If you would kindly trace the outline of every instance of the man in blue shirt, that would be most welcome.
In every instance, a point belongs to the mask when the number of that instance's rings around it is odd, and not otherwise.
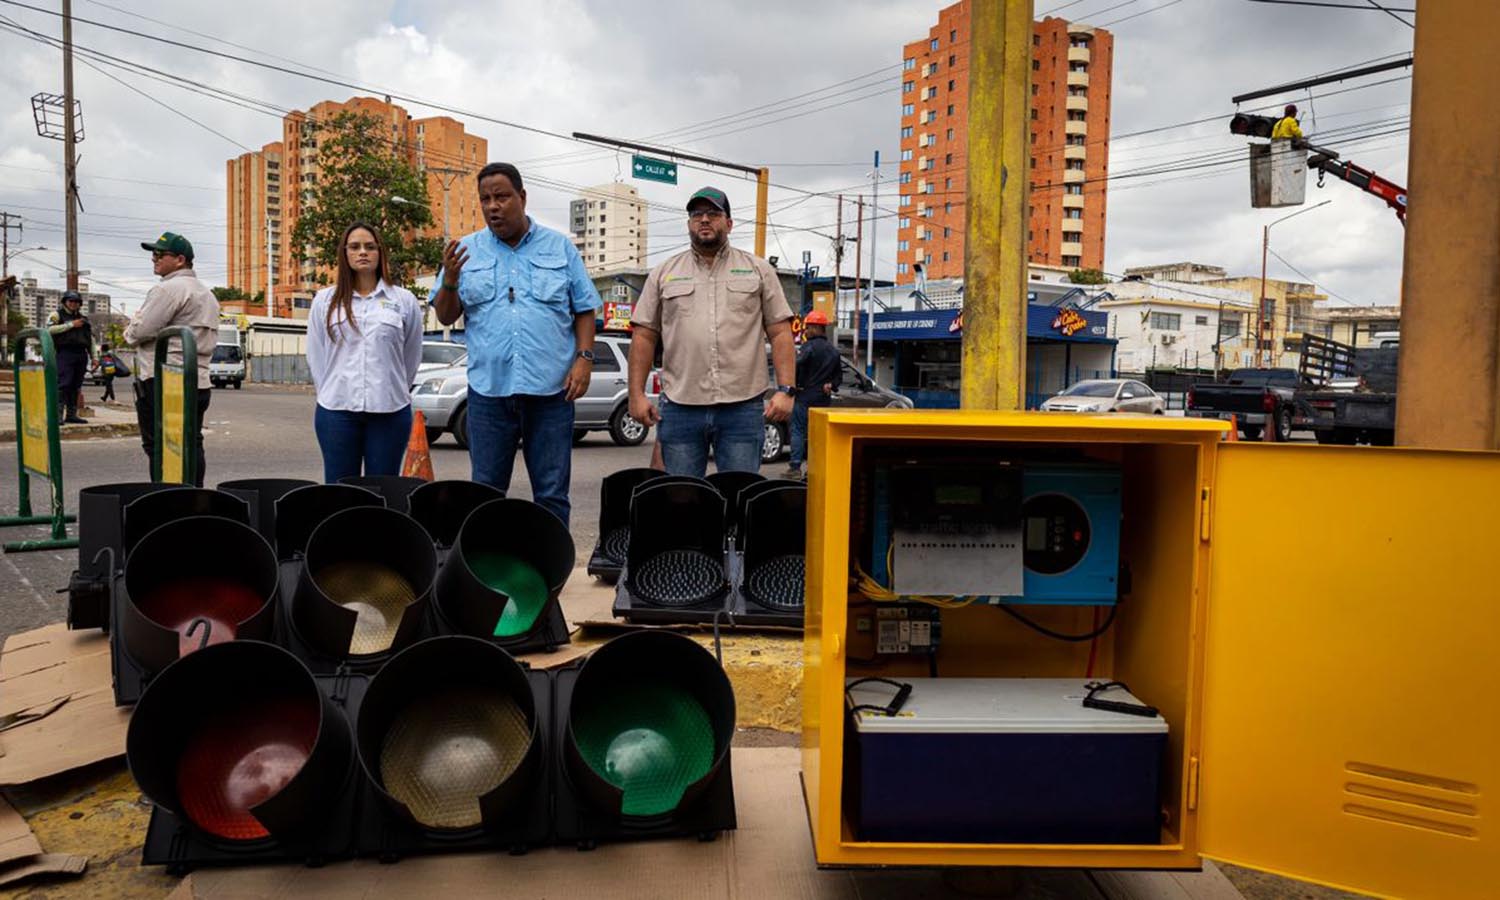
[[[443,272],[432,306],[445,326],[464,316],[468,350],[468,426],[472,479],[508,491],[518,444],[523,451],[534,500],[568,524],[574,401],[585,393],[591,379],[596,310],[602,305],[578,251],[564,234],[535,224],[525,212],[526,197],[520,172],[510,163],[489,163],[478,174],[479,201],[488,228],[452,242],[445,248]]]

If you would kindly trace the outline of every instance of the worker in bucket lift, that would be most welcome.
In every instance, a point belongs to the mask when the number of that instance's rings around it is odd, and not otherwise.
[[[1297,118],[1297,107],[1293,104],[1288,104],[1284,110],[1284,116],[1275,123],[1271,135],[1271,140],[1292,140],[1296,144],[1301,144],[1304,137]]]

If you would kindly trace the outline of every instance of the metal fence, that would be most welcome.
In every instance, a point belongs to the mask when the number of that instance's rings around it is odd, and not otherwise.
[[[247,378],[250,382],[285,384],[310,384],[311,380],[305,353],[305,341],[300,337],[279,337],[263,336],[250,342],[246,358]]]

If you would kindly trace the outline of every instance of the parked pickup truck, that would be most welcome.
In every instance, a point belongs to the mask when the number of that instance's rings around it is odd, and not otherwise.
[[[1302,382],[1298,371],[1290,368],[1247,368],[1233,370],[1223,382],[1195,384],[1188,392],[1187,416],[1228,420],[1232,415],[1237,418],[1240,432],[1246,440],[1259,440],[1268,421],[1272,426],[1272,433],[1277,441],[1287,441],[1294,426],[1300,427],[1305,423],[1297,413],[1295,394]]]
[[[1399,336],[1377,334],[1378,346],[1359,349],[1323,338],[1306,336],[1299,368],[1307,381],[1320,385],[1299,390],[1296,396],[1299,409],[1306,417],[1319,443],[1352,445],[1361,442],[1387,447],[1394,443],[1396,412],[1396,391]]]

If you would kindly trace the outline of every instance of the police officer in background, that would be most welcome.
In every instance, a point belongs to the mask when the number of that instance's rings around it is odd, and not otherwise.
[[[92,357],[93,342],[91,324],[81,311],[82,297],[77,291],[67,290],[61,297],[57,311],[48,318],[48,331],[52,336],[56,354],[57,386],[60,401],[64,407],[64,424],[87,424],[87,420],[79,417],[77,406],[87,368]]]

